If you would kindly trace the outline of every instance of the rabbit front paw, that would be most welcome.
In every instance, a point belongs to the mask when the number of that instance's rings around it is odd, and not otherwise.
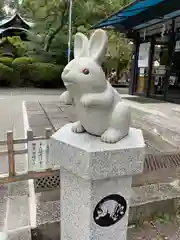
[[[85,130],[83,126],[81,125],[80,121],[78,121],[72,124],[72,132],[77,133],[81,133],[85,132]]]
[[[88,96],[83,96],[80,101],[81,103],[84,107],[88,107],[92,106],[92,99]]]
[[[73,102],[71,97],[70,96],[68,91],[65,91],[65,92],[61,94],[60,99],[60,103],[63,104],[68,105],[72,105],[72,101]]]

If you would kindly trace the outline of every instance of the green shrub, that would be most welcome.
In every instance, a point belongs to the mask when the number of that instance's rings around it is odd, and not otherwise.
[[[34,85],[34,86],[39,87],[45,87],[43,88],[50,87],[59,87],[63,86],[63,84],[61,78],[61,74],[63,70],[64,66],[51,64],[47,63],[33,63],[28,65],[28,73],[30,74],[30,78]]]
[[[17,80],[16,82],[16,86],[23,87],[31,86],[31,80],[30,76],[29,67],[30,64],[35,62],[35,60],[33,58],[29,57],[18,57],[20,58],[16,58],[12,63],[12,68],[13,66],[15,76]]]
[[[15,67],[22,64],[28,64],[36,62],[35,61],[33,58],[29,57],[18,57],[20,58],[16,58],[12,63],[14,67]]]
[[[14,78],[14,73],[13,69],[1,63],[0,64],[0,86],[9,86],[11,85]]]
[[[23,86],[23,87],[27,86],[31,86],[47,88],[62,87],[63,83],[61,79],[61,74],[63,70],[64,66],[46,63],[32,63],[24,62],[20,63],[21,61],[17,60],[19,61],[15,61],[15,65],[13,62],[14,73],[14,77],[16,80],[16,86]]]
[[[0,63],[1,63],[7,66],[12,67],[13,58],[9,57],[0,57]]]
[[[23,63],[25,64],[21,64],[14,66],[14,74],[17,80],[17,86],[22,87],[27,87],[32,85],[31,80],[30,67],[28,66],[32,64]]]

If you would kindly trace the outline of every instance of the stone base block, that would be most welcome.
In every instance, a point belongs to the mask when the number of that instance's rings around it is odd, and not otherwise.
[[[103,180],[86,180],[71,173],[61,168],[61,239],[72,240],[77,239],[84,240],[91,239],[106,240],[104,239],[111,240],[118,239],[125,240],[128,222],[129,205],[131,192],[131,185],[132,177],[111,178]]]
[[[101,141],[99,137],[93,136],[87,133],[76,134],[71,131],[72,124],[67,124],[59,130],[52,136],[51,141],[51,157],[53,162],[55,166],[59,166],[64,168],[77,175],[85,179],[102,179],[111,177],[133,175],[143,172],[144,156],[144,145],[145,147],[142,131],[134,128],[130,128],[129,135],[123,139],[115,144],[108,144]]]

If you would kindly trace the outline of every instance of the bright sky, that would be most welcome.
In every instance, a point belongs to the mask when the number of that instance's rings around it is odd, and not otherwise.
[[[4,10],[6,13],[7,14],[15,12],[15,10],[13,10],[6,5],[4,6]]]
[[[11,14],[15,12],[15,10],[13,10],[6,5],[4,7],[4,12],[5,10],[6,14],[11,13]],[[23,0],[19,0],[19,4],[21,4]]]

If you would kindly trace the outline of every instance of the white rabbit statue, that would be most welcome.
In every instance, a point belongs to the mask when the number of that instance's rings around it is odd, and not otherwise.
[[[99,29],[93,33],[89,41],[87,37],[81,33],[77,33],[75,36],[74,49],[74,59],[67,64],[62,73],[62,79],[68,91],[67,91],[60,96],[60,101],[66,104],[71,104],[73,98],[75,105],[75,111],[79,120],[72,125],[72,131],[76,133],[88,132],[88,133],[96,136],[100,136],[102,141],[108,143],[116,143],[127,135],[128,135],[130,123],[130,107],[123,102],[119,94],[110,84],[106,79],[105,74],[102,69],[101,65],[105,56],[108,42],[108,38],[106,32]]]

